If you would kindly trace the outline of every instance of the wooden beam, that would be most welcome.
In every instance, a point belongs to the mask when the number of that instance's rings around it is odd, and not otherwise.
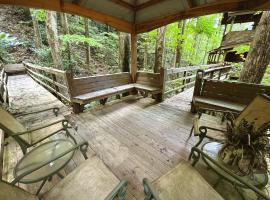
[[[135,11],[135,6],[122,0],[110,0],[113,2],[116,4],[117,4],[130,10]]]
[[[130,70],[133,82],[134,82],[136,78],[137,68],[137,34],[132,33],[131,36],[131,66]]]
[[[30,0],[32,1],[26,0],[0,0],[0,4],[15,5],[28,7],[33,8],[40,8],[49,10],[53,10],[59,12],[65,12],[82,16],[90,18],[94,20],[99,21],[106,24],[111,26],[114,27],[120,31],[129,33],[134,32],[134,27],[133,23],[120,19],[116,17],[104,14],[105,13],[98,12],[90,8],[85,8],[75,4],[71,3],[67,3],[60,0],[52,0],[48,1],[40,0]]]
[[[62,7],[62,9],[66,12],[67,12],[83,16],[88,17],[94,20],[99,21],[106,24],[111,26],[114,27],[120,31],[131,33],[134,29],[133,28],[133,24],[130,22],[125,21],[115,17],[101,13],[91,9],[82,7],[69,3],[65,3]]]
[[[151,6],[155,5],[164,1],[166,0],[150,0],[146,2],[141,4],[137,5],[135,9],[137,11]]]
[[[85,3],[86,0],[73,0],[72,3],[77,5],[81,5]]]
[[[150,31],[152,30],[168,24],[174,22],[184,19],[206,15],[221,12],[237,11],[242,10],[270,10],[270,1],[268,0],[256,0],[258,1],[250,0],[219,0],[221,1],[216,1],[211,3],[195,7],[182,12],[167,16],[163,16],[158,18],[158,19],[149,20],[149,21],[136,24],[135,27],[136,33],[140,33]]]
[[[187,4],[188,4],[189,8],[192,8],[196,6],[196,5],[193,0],[186,0]]]

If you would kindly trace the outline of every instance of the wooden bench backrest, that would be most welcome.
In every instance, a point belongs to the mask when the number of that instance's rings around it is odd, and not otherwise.
[[[161,87],[162,85],[162,83],[160,73],[141,72],[137,72],[136,77],[136,82],[137,84],[141,84],[150,86],[155,87]]]
[[[237,103],[244,104],[248,104],[260,93],[264,93],[270,95],[270,86],[255,84],[251,84],[240,82],[235,82],[223,81],[208,79],[204,79],[202,88],[201,92],[201,96],[209,98],[213,98],[226,101],[231,101]]]
[[[76,96],[78,95],[96,91],[108,88],[110,88],[127,84],[132,83],[131,78],[131,76],[129,72],[126,72],[122,73],[112,74],[106,75],[92,76],[80,78],[74,78],[72,83],[73,87],[73,92],[72,96]]]

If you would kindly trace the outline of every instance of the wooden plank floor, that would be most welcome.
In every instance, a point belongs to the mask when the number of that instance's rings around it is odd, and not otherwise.
[[[146,177],[152,181],[165,173],[182,161],[187,160],[191,147],[197,142],[197,138],[188,138],[192,122],[193,115],[189,111],[190,102],[192,94],[192,88],[182,93],[171,98],[160,104],[156,104],[154,100],[150,98],[139,98],[135,96],[131,96],[92,110],[88,110],[78,115],[71,114],[67,117],[78,125],[78,137],[83,138],[90,143],[89,156],[97,155],[110,169],[119,179],[125,179],[129,181],[129,185],[127,199],[143,199],[143,194],[142,179]],[[31,78],[26,75],[9,77],[9,83],[10,101],[13,106],[20,111],[38,109],[54,105],[58,105],[63,110],[63,114],[70,114],[69,109],[42,87],[35,83]],[[13,177],[12,172],[15,165],[22,156],[20,149],[12,139],[9,139],[4,151],[4,172],[3,179],[10,181]],[[67,174],[83,161],[82,156],[78,153],[72,161],[64,170],[62,173]],[[49,115],[32,118],[20,118],[21,121],[27,125],[43,122]],[[20,185],[34,194],[39,184],[40,183],[26,186]],[[46,185],[42,193],[46,192],[55,184],[59,181],[56,176],[53,181]],[[215,184],[216,176],[207,179],[211,182]],[[210,172],[204,169],[203,174],[208,176]]]
[[[119,179],[126,179],[130,182],[129,192],[137,199],[143,199],[142,179],[146,177],[153,180],[161,176],[183,160],[187,160],[191,148],[195,143],[196,139],[192,138],[188,140],[190,129],[192,125],[192,120],[193,116],[188,112],[173,108],[165,103],[156,105],[155,101],[149,98],[141,99],[129,98],[116,104],[106,106],[101,109],[85,112],[77,116],[72,116],[79,126],[80,133],[90,144],[92,148],[97,154]]]

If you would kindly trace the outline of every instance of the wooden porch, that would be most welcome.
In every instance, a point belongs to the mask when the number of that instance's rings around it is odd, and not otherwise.
[[[156,103],[152,98],[144,98],[136,96],[129,96],[115,101],[91,110],[87,110],[79,115],[70,114],[69,108],[62,103],[54,96],[27,75],[17,75],[9,77],[8,87],[10,104],[19,110],[21,109],[29,111],[39,109],[43,107],[59,106],[63,115],[68,114],[68,118],[78,125],[78,135],[89,142],[90,146],[88,153],[89,157],[96,155],[102,160],[119,179],[125,179],[129,181],[128,193],[126,199],[143,199],[143,194],[142,179],[146,177],[151,181],[159,177],[167,172],[183,160],[187,160],[191,147],[196,143],[198,139],[193,137],[188,139],[193,116],[189,111],[193,87],[187,90],[162,103]],[[9,139],[7,144],[4,149],[3,179],[10,181],[13,177],[12,173],[14,166],[22,156],[21,150],[12,139]],[[49,118],[47,114],[35,118],[25,117],[20,117],[21,122],[28,124],[44,122]],[[83,161],[81,154],[77,154],[62,173],[67,174]],[[211,184],[215,183],[218,177],[204,167],[197,168]],[[223,185],[217,188],[220,193],[228,197],[227,191],[230,190],[231,199],[236,199],[234,191],[229,184]],[[39,184],[19,185],[29,191],[34,193]],[[59,181],[59,177],[56,177],[40,192],[43,193],[49,190],[53,185]]]

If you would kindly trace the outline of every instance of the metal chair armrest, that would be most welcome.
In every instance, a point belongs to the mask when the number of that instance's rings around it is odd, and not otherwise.
[[[145,200],[153,200],[151,199],[157,200],[161,200],[158,195],[157,193],[147,178],[144,178],[143,180],[143,184],[145,196]]]
[[[104,200],[114,200],[117,195],[118,199],[123,200],[125,199],[125,197],[128,185],[128,181],[124,180],[122,180],[110,193]]]
[[[37,127],[33,129],[28,129],[27,131],[21,132],[16,133],[11,136],[17,136],[27,134],[27,133],[43,129],[44,128],[46,128],[55,124],[62,122],[63,126],[63,129],[67,128],[71,128],[71,126],[68,126],[68,121],[66,120],[58,120],[56,121],[51,123],[38,127]]]
[[[27,112],[16,114],[14,115],[17,117],[29,115],[34,114],[45,112],[51,110],[52,110],[56,117],[57,115],[58,117],[59,111],[60,109],[57,107],[52,107],[54,108],[49,108],[41,110],[31,112]]]
[[[227,174],[235,179],[244,185],[248,188],[253,191],[261,197],[266,200],[270,200],[270,197],[268,196],[256,187],[247,182],[246,182],[240,177],[235,174],[225,167],[221,165],[208,155],[200,149],[197,147],[192,147],[191,151],[191,155],[189,158],[189,159],[193,158],[192,166],[195,166],[198,161],[199,160],[201,155],[211,162],[219,168],[227,173]]]

